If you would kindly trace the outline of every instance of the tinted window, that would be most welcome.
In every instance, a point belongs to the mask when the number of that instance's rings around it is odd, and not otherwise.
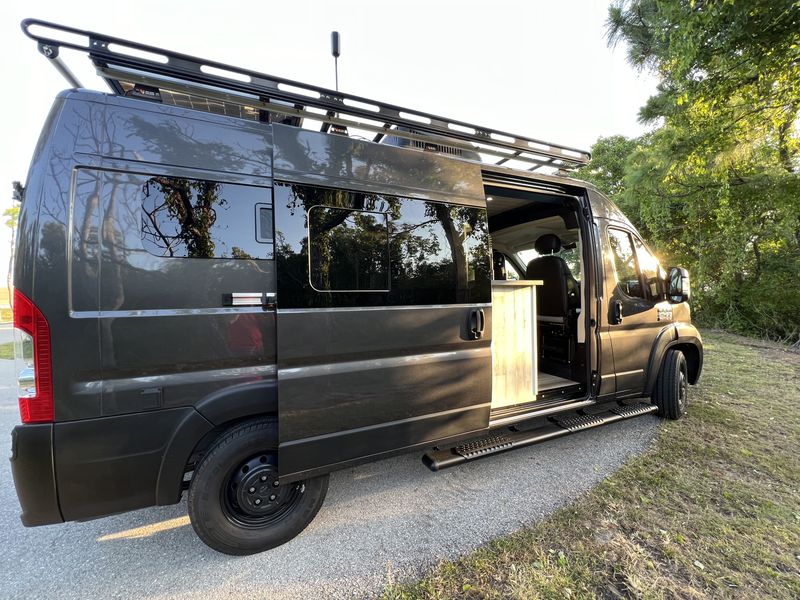
[[[614,262],[617,285],[620,290],[629,296],[644,298],[643,290],[639,278],[637,267],[636,259],[630,235],[624,231],[610,228],[608,231],[608,236]]]
[[[278,293],[282,307],[440,304],[490,302],[491,261],[486,213],[483,209],[408,198],[288,184],[275,184],[276,255],[278,274]],[[316,220],[334,219],[336,232],[324,233]],[[387,259],[382,240],[388,240],[388,286],[383,287],[385,270],[381,266]],[[321,257],[324,247],[317,242],[321,234],[336,254]],[[330,288],[317,287],[325,269],[331,277]],[[309,262],[309,228],[311,232],[311,254]],[[357,280],[360,287],[347,287]],[[379,214],[385,219],[382,226]]]
[[[313,206],[308,213],[311,251],[310,264],[310,279],[312,287],[318,291],[389,291],[389,240],[387,215],[382,213],[318,206]]]
[[[149,178],[141,187],[140,195],[142,204],[141,233],[144,249],[157,256],[199,258],[272,258],[272,244],[258,241],[256,231],[257,226],[256,205],[269,202],[269,189],[207,180],[158,176]]]
[[[257,241],[264,243],[272,243],[274,238],[273,221],[273,211],[271,206],[257,203],[256,208],[257,213],[256,218],[257,230],[256,235]]]

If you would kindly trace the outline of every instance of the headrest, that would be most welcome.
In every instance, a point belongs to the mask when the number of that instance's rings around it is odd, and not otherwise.
[[[553,254],[560,251],[561,247],[561,240],[556,234],[544,234],[537,239],[534,247],[537,253],[541,255]]]

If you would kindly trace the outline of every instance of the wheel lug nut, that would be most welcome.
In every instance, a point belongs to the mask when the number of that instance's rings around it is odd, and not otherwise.
[[[276,499],[276,495],[275,494],[271,494],[273,495],[269,495],[271,496],[269,497],[270,501],[274,501]]]
[[[248,493],[255,493],[255,491],[256,491],[254,487],[250,487],[248,491],[250,492]]]
[[[275,480],[273,483],[273,487],[277,487],[279,484],[278,480]]]
[[[261,499],[257,499],[253,502],[257,505],[260,505],[261,503]]]
[[[266,475],[262,475],[260,479],[262,482],[266,482],[267,481],[267,477]]]

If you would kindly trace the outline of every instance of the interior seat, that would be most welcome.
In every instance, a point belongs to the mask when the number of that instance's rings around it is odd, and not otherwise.
[[[526,279],[543,280],[543,286],[537,298],[538,316],[547,318],[541,320],[566,323],[569,317],[574,315],[580,304],[580,286],[573,276],[567,264],[563,258],[554,254],[560,251],[562,245],[559,237],[554,234],[546,234],[541,236],[536,240],[534,248],[541,256],[530,261],[526,269]]]
[[[561,376],[569,377],[576,342],[574,333],[577,319],[577,309],[580,305],[579,285],[563,258],[554,254],[561,250],[561,240],[556,234],[544,234],[537,239],[534,248],[541,256],[529,262],[526,269],[526,279],[542,280],[543,284],[537,292],[537,313],[539,343],[540,367],[543,371]]]

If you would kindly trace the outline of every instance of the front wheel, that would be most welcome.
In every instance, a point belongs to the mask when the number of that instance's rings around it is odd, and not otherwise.
[[[270,549],[289,541],[307,526],[319,510],[324,500],[328,485],[328,475],[282,485],[279,481],[277,466],[277,427],[274,419],[267,418],[240,424],[222,435],[209,449],[195,470],[188,493],[188,511],[193,528],[202,541],[215,550],[229,555],[247,555]]]
[[[653,402],[658,408],[658,415],[673,420],[680,418],[686,411],[688,396],[688,371],[685,356],[681,351],[673,349],[667,351],[651,397]]]

